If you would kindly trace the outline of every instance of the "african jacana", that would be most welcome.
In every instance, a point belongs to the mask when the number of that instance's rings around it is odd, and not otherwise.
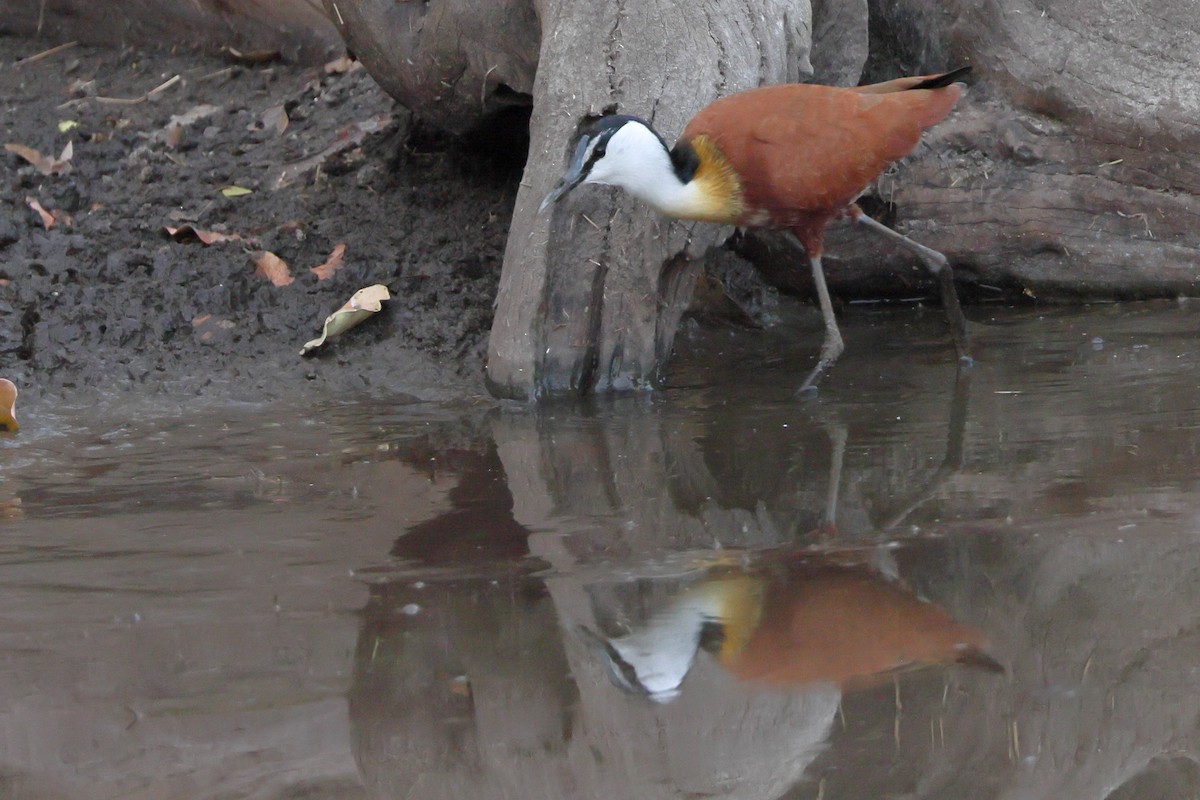
[[[966,326],[946,257],[869,218],[854,202],[888,165],[913,151],[923,131],[944,119],[964,92],[957,80],[970,70],[969,66],[939,75],[912,77],[850,89],[801,84],[768,86],[737,93],[716,101],[695,114],[672,149],[645,120],[630,115],[608,115],[589,123],[577,134],[566,174],[540,205],[540,212],[581,183],[616,185],[671,217],[750,227],[782,228],[792,231],[807,251],[825,325],[825,337],[818,362],[800,389],[809,389],[844,350],[821,264],[823,234],[829,221],[845,216],[913,251],[939,282],[941,298],[954,332],[959,357],[969,359]]]

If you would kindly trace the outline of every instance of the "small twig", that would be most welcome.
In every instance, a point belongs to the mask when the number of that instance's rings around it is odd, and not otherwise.
[[[24,58],[14,62],[13,66],[16,67],[42,60],[79,45],[79,41],[72,41],[48,49],[31,56]]]
[[[147,98],[155,96],[181,81],[181,75],[177,74],[148,92],[146,96]]]
[[[499,65],[494,65],[486,71],[481,83],[481,97],[480,95],[481,108],[486,107],[487,83],[488,79],[492,72],[496,70]]]
[[[208,81],[232,73],[235,68],[236,67],[230,66],[215,71],[202,76],[196,79],[198,81]]]
[[[88,98],[80,98],[80,100],[93,100],[100,103],[112,105],[134,105],[146,102],[182,80],[182,76],[177,74],[140,97],[132,98],[122,98],[99,96]]]

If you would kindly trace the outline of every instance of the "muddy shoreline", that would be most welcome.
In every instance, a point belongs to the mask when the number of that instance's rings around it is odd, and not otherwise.
[[[443,399],[483,395],[483,358],[520,167],[412,128],[411,116],[358,67],[305,68],[278,63],[244,64],[181,51],[77,46],[36,62],[16,63],[42,50],[39,42],[5,37],[0,42],[0,94],[11,122],[6,139],[56,160],[70,142],[70,160],[50,175],[14,152],[3,152],[7,173],[0,194],[0,373],[19,383],[26,401],[44,396],[70,400],[117,393],[223,397],[254,401],[311,393],[314,398],[369,393]],[[301,345],[318,334],[323,319],[360,288],[375,283],[387,285],[393,297],[381,314],[305,359],[298,356]],[[278,287],[256,270],[255,256],[266,250],[286,262],[293,282]],[[164,229],[182,226],[232,237],[209,246],[187,234],[173,239]],[[327,280],[312,273],[342,244],[345,260]],[[228,197],[227,187],[247,188],[251,192]]]

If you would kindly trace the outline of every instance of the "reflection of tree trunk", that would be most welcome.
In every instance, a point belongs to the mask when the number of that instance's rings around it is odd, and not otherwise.
[[[708,491],[720,487],[697,450],[694,435],[676,431],[670,418],[654,409],[630,402],[619,416],[603,414],[577,418],[570,425],[555,424],[551,414],[498,415],[492,431],[513,492],[514,515],[518,523],[536,532],[530,539],[530,554],[547,557],[539,548],[543,537],[538,531],[556,531],[547,538],[560,538],[563,520],[572,520],[582,534],[552,545],[580,555],[602,551],[607,559],[630,558],[666,549],[675,550],[771,546],[781,543],[779,531],[763,503],[776,498],[763,496],[748,509],[722,507]],[[613,514],[626,521],[619,529],[612,525]]]
[[[878,528],[882,533],[890,531],[900,524],[914,511],[933,497],[941,488],[944,483],[962,467],[965,435],[969,406],[971,368],[960,365],[956,375],[947,428],[946,450],[943,459],[931,477],[915,491],[895,502],[888,508],[876,513]]]

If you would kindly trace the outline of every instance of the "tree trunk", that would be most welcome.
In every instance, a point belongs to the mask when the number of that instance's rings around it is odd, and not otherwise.
[[[432,2],[409,2],[405,0],[323,0],[328,15],[334,20],[348,45],[382,87],[429,123],[457,134],[468,132],[493,115],[514,106],[528,108],[537,66],[540,33],[531,0],[436,0]]]

